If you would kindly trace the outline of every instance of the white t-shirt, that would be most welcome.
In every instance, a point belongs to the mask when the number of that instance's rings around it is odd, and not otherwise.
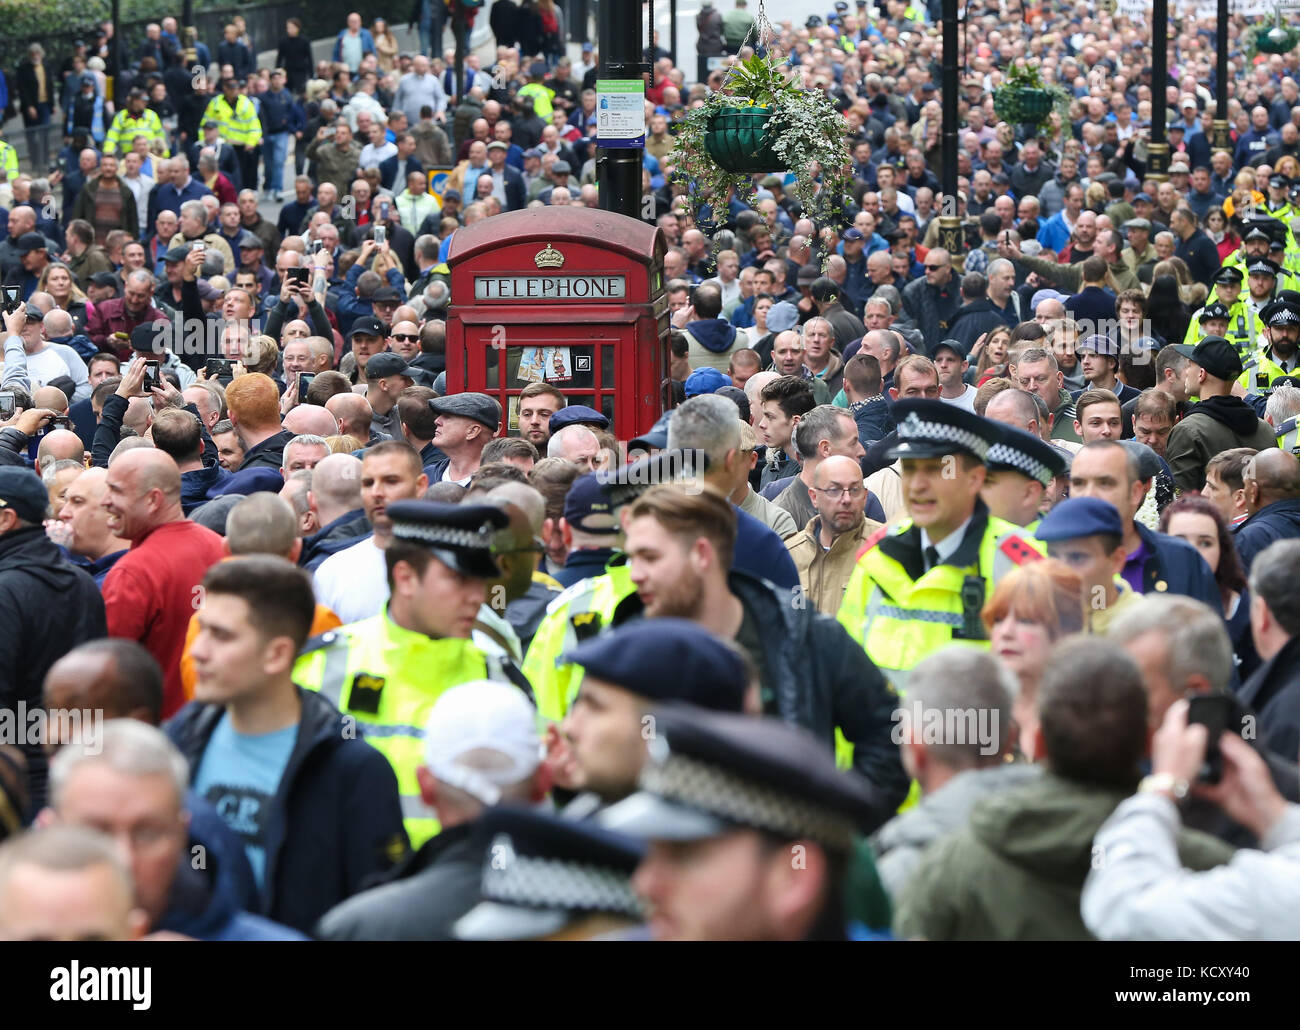
[[[317,569],[314,575],[315,592],[319,603],[328,607],[346,624],[360,621],[379,614],[390,595],[383,551],[376,546],[372,535],[326,559]]]
[[[967,383],[963,394],[957,397],[953,398],[944,397],[941,395],[940,399],[947,403],[957,406],[974,413],[974,409],[975,398],[978,392],[976,387]]]
[[[52,380],[61,376],[71,377],[72,373],[67,363],[58,351],[47,345],[40,351],[34,354],[28,354],[26,359],[29,376],[34,386],[44,386]]]

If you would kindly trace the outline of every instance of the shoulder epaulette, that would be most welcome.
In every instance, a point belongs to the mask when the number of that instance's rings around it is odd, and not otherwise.
[[[1044,556],[1031,546],[1018,535],[1010,535],[1000,545],[1000,549],[1015,565],[1023,565],[1029,562],[1041,560]]]
[[[863,545],[857,553],[855,560],[859,559],[878,544],[889,532],[889,526],[883,526],[878,529],[870,536],[864,540]]]
[[[308,639],[299,653],[300,657],[309,653],[333,646],[346,637],[339,629],[333,629]]]

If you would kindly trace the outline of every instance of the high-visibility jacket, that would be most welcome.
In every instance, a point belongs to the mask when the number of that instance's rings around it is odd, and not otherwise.
[[[1229,308],[1228,326],[1224,337],[1236,346],[1243,359],[1255,350],[1263,337],[1264,325],[1253,305],[1249,309],[1244,299],[1239,297]],[[1202,308],[1193,313],[1183,343],[1195,346],[1205,334],[1199,320]]]
[[[1276,427],[1275,431],[1277,435],[1277,444],[1280,449],[1300,456],[1300,420],[1293,416]]]
[[[1257,352],[1243,361],[1244,370],[1237,382],[1249,392],[1261,392],[1271,388],[1273,381],[1283,376],[1294,376],[1300,374],[1300,370],[1294,367],[1289,371],[1285,370],[1270,357],[1271,348],[1265,343]]]
[[[359,734],[388,759],[397,777],[405,827],[414,849],[440,831],[435,812],[422,800],[415,770],[423,761],[424,728],[435,702],[450,687],[473,680],[488,679],[524,686],[520,673],[506,658],[487,655],[467,638],[436,639],[400,627],[388,617],[386,605],[383,613],[310,639],[295,664],[293,678],[302,688],[319,692],[355,722]]]
[[[170,155],[166,134],[158,115],[151,109],[145,108],[138,118],[134,116],[125,107],[116,114],[105,137],[103,150],[105,154],[125,153],[131,150],[132,142],[137,135],[145,135],[148,139],[151,152],[156,149],[156,144],[161,144],[161,154],[166,157]]]
[[[532,687],[540,716],[556,723],[564,718],[576,695],[583,676],[581,667],[560,662],[561,656],[581,642],[595,636],[609,625],[619,604],[635,590],[627,565],[609,565],[605,574],[584,579],[566,589],[550,603],[525,656],[522,670]]]
[[[980,502],[956,552],[946,561],[925,572],[919,530],[909,518],[877,532],[864,546],[848,584],[837,618],[901,695],[905,691],[907,675],[918,662],[943,647],[956,642],[986,648],[990,645],[980,613],[1001,578],[1016,567],[1041,558],[1045,548],[1023,528],[990,515]]]
[[[220,136],[233,146],[256,147],[262,142],[262,129],[257,110],[251,99],[244,95],[239,94],[233,111],[223,95],[216,96],[209,102],[201,121],[213,120],[218,123]]]
[[[554,91],[540,83],[527,83],[517,91],[516,97],[520,99],[527,97],[532,98],[535,114],[544,121],[549,122],[552,116]]]
[[[0,168],[5,174],[7,181],[12,181],[19,175],[19,168],[16,150],[6,142],[0,139]]]

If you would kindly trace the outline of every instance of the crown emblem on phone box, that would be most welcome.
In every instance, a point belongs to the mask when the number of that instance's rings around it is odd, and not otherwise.
[[[535,261],[536,265],[539,269],[546,268],[561,268],[564,262],[564,257],[559,251],[555,249],[548,243],[547,247],[540,251],[535,256]]]

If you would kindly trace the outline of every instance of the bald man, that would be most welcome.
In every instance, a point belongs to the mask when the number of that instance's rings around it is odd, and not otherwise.
[[[364,511],[361,498],[361,460],[349,454],[334,454],[323,459],[313,469],[308,501],[320,528],[314,535],[304,539],[300,565],[312,572],[329,556],[354,544],[372,530]]]
[[[327,437],[339,434],[339,422],[327,407],[304,403],[296,406],[284,417],[283,424],[284,428],[295,436],[308,435]]]
[[[102,467],[94,467],[83,472],[68,486],[62,507],[53,514],[64,525],[67,537],[65,547],[74,557],[74,562],[81,565],[101,588],[108,573],[129,548],[130,542],[116,535],[108,529],[108,512],[100,505],[106,486],[107,470]]]
[[[126,718],[157,726],[161,718],[162,692],[162,674],[151,655],[137,642],[112,638],[104,638],[83,644],[68,653],[51,667],[44,680],[43,695],[45,707],[52,711],[101,713],[104,720]],[[51,752],[69,741],[52,739],[46,745]],[[58,730],[60,720],[51,719],[49,724],[52,735]]]
[[[84,465],[85,450],[83,441],[75,432],[61,429],[47,433],[40,442],[37,453],[37,467],[44,467],[47,458],[52,461],[59,460],[71,460]]]
[[[1300,537],[1300,461],[1289,451],[1273,448],[1261,451],[1249,460],[1243,471],[1243,484],[1248,517],[1235,532],[1235,542],[1245,570],[1249,573],[1254,558],[1270,544],[1279,539]]]
[[[380,441],[385,438],[377,434],[372,437],[371,426],[374,413],[370,403],[361,394],[337,394],[327,401],[325,407],[338,421],[341,433],[352,436],[366,445]]]
[[[200,594],[197,589],[208,567],[223,557],[222,537],[184,517],[181,502],[181,474],[175,461],[161,450],[141,448],[124,453],[108,468],[101,506],[108,512],[107,528],[115,535],[131,542],[131,549],[111,570],[102,585],[110,635],[140,641],[164,670],[163,718],[169,718],[185,702],[179,667],[187,626]]]

